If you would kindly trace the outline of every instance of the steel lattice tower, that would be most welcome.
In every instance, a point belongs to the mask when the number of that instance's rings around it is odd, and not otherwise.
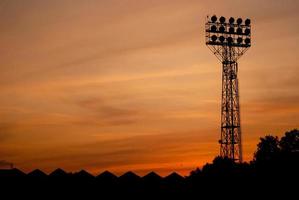
[[[219,17],[219,21],[215,15],[210,18],[208,15],[205,28],[206,30],[206,44],[222,64],[222,88],[221,111],[221,137],[219,141],[220,145],[220,156],[229,158],[242,163],[242,151],[241,128],[240,115],[239,94],[238,71],[238,65],[237,60],[248,50],[251,45],[251,29],[250,20],[246,19],[244,24],[242,24],[243,20],[239,17],[235,23],[235,19],[231,17],[227,23],[224,17]]]

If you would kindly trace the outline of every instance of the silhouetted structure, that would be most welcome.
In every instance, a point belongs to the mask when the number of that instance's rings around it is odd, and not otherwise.
[[[26,176],[26,174],[18,169],[14,168],[12,169],[0,169],[0,178],[3,179],[21,178],[25,176]]]
[[[108,171],[106,171],[102,173],[96,177],[96,180],[101,183],[110,184],[112,184],[116,182],[118,178],[117,176]]]
[[[158,175],[158,174],[154,172],[151,172],[146,175],[142,177],[143,182],[149,185],[156,185],[160,183],[162,179],[162,177]]]
[[[49,174],[49,177],[54,178],[58,178],[58,179],[70,177],[68,176],[70,175],[63,170],[59,168],[55,170]]]
[[[94,176],[84,170],[82,170],[73,174],[73,177],[84,180],[89,180],[94,178]]]
[[[31,172],[27,174],[27,177],[31,179],[38,180],[43,180],[47,178],[48,177],[47,174],[46,174],[42,171],[38,169],[36,169]]]
[[[243,21],[240,17],[236,21],[232,16],[227,22],[224,16],[221,16],[218,21],[215,15],[211,17],[208,16],[205,28],[206,30],[206,44],[214,54],[222,62],[222,91],[221,114],[221,139],[219,140],[220,146],[220,155],[223,157],[227,157],[236,161],[242,162],[241,124],[240,119],[239,90],[238,77],[238,65],[237,61],[248,49],[251,45],[251,23],[249,18],[245,20],[244,24],[241,22]]]

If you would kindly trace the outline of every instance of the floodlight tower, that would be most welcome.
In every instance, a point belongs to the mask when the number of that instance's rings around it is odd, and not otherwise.
[[[227,21],[223,16],[218,19],[214,14],[212,17],[207,16],[207,20],[205,25],[206,39],[206,44],[209,48],[220,61],[222,64],[222,90],[221,113],[221,137],[219,141],[220,145],[220,156],[230,158],[237,162],[242,162],[242,153],[241,132],[240,113],[238,79],[237,72],[238,74],[238,67],[237,60],[248,50],[251,45],[251,23],[250,19],[246,19],[245,22],[240,18],[236,20],[232,17]]]

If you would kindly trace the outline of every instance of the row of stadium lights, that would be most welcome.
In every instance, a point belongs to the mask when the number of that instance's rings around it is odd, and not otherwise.
[[[226,23],[226,19],[223,16],[219,18],[219,22],[217,22],[217,18],[214,14],[211,18],[212,25],[209,31],[210,32],[214,33],[227,34],[234,34],[246,36],[250,36],[251,31],[250,30],[250,26],[251,22],[250,19],[246,19],[244,24],[241,23],[243,22],[242,18],[238,18],[235,24],[235,20],[232,16],[229,20],[229,23]],[[229,44],[233,43],[234,39],[230,36],[226,38],[226,39]],[[247,45],[249,45],[251,41],[249,37],[246,37],[244,41]],[[215,34],[211,38],[212,42],[216,42],[218,38]],[[238,37],[237,39],[237,43],[240,44],[243,42],[243,38],[242,37]],[[222,43],[225,41],[225,37],[221,35],[218,40]],[[243,27],[246,27],[244,31],[243,32]],[[235,30],[235,26],[239,27]],[[228,31],[226,31],[226,26],[228,29]],[[219,26],[218,30],[217,31],[217,26]]]

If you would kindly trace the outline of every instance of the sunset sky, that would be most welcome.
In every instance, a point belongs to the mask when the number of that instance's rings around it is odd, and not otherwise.
[[[233,0],[215,0],[211,1],[195,0],[21,0],[0,0],[0,159],[2,163],[9,162],[28,173],[37,167],[49,173],[59,167],[69,171],[87,170],[95,174],[108,170],[120,174],[131,169],[141,175],[153,170],[164,176],[174,170],[186,176],[193,169],[211,161],[219,152],[221,83],[221,64],[205,45],[204,30],[205,16],[211,14],[237,17],[252,18],[252,47],[239,61],[240,96],[243,148],[245,161],[251,160],[259,138],[267,134],[282,135],[285,131],[299,127],[299,25],[299,0],[253,0],[249,1]]]

